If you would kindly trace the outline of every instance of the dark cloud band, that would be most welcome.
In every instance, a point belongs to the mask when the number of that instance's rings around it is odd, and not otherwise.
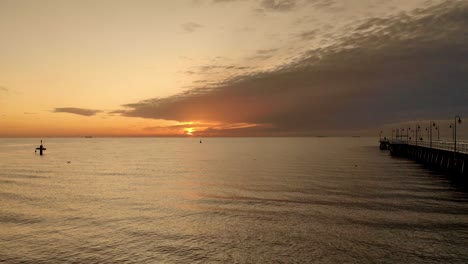
[[[154,98],[126,105],[119,113],[125,116],[186,121],[193,121],[260,124],[255,130],[262,129],[267,133],[285,135],[305,135],[327,130],[345,131],[372,127],[389,122],[431,117],[441,118],[452,112],[468,113],[468,73],[468,3],[463,1],[449,1],[427,9],[386,19],[372,19],[354,26],[350,35],[335,40],[337,44],[303,53],[293,62],[267,72],[248,73],[222,82],[215,88],[208,87],[196,89],[166,98]]]
[[[84,116],[93,116],[97,114],[98,113],[103,112],[100,110],[88,109],[80,108],[67,107],[63,108],[56,108],[51,112],[58,113],[67,113],[79,115]]]

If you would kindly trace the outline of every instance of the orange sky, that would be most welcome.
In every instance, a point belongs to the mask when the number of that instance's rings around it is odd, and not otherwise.
[[[348,104],[362,105],[357,98],[367,97],[371,101],[378,95],[366,86],[376,81],[362,77],[376,75],[373,69],[381,69],[389,84],[400,80],[384,73],[393,72],[392,62],[382,62],[375,58],[389,58],[389,53],[406,52],[395,47],[404,46],[404,31],[390,46],[386,33],[407,30],[416,39],[427,39],[424,32],[415,32],[411,27],[434,15],[466,7],[463,1],[450,3],[420,0],[405,1],[399,0],[334,1],[326,0],[269,0],[235,1],[192,0],[180,1],[119,0],[111,1],[9,0],[0,2],[0,88],[0,136],[180,136],[230,136],[311,135],[336,134],[344,128],[332,122],[326,124],[327,115],[338,116],[357,108]],[[369,128],[378,124],[371,120],[355,120],[358,127],[346,126],[350,133],[370,133]],[[359,58],[368,58],[368,68],[356,72],[353,65],[361,65]],[[464,109],[456,108],[446,112],[447,117]],[[414,114],[413,119],[426,117]],[[347,89],[348,83],[357,86]]]

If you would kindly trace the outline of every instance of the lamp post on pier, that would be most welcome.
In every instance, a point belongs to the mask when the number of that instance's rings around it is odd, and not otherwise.
[[[435,122],[433,121],[431,121],[431,124],[429,126],[429,132],[430,130],[429,135],[430,133],[429,138],[430,142],[429,145],[432,149],[432,127],[435,127]]]
[[[461,124],[461,118],[458,114],[456,117],[455,115],[454,122],[454,153],[458,152],[457,151],[456,134],[457,130],[456,132],[457,122],[460,124]]]
[[[420,126],[418,125],[416,125],[415,136],[415,141],[417,147],[418,145],[419,136]]]
[[[432,127],[436,125],[435,124],[433,121],[431,121],[429,127],[426,127],[426,131],[428,132],[428,136],[430,148],[432,148]]]
[[[411,129],[409,126],[407,129],[407,135],[406,133],[407,141],[407,145],[409,142],[409,134],[411,130]]]

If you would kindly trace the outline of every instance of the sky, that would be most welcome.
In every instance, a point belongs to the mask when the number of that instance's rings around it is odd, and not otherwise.
[[[451,135],[448,127],[455,114],[468,117],[468,1],[404,0],[177,0],[169,1],[123,0],[0,0],[0,130],[0,136],[40,137],[45,136],[322,136],[377,135],[382,129],[388,136],[393,128],[428,123],[433,120],[442,125],[441,133],[445,136]]]

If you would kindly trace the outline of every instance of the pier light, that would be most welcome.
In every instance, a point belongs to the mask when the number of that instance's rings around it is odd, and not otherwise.
[[[411,130],[410,126],[409,128],[408,126],[406,135],[407,139],[407,144],[409,144],[409,140],[411,139],[409,136],[409,134]]]
[[[451,129],[452,135],[452,140],[454,140],[454,131],[453,127],[454,129],[453,125],[450,125],[449,128]]]
[[[425,131],[427,132],[427,139],[430,140],[430,131],[429,127],[425,127]]]
[[[415,136],[415,140],[416,146],[418,145],[419,135],[420,127],[419,123],[417,126],[416,124]]]
[[[435,129],[437,132],[437,139],[439,142],[440,138],[440,129],[438,124],[437,126],[434,122],[433,126],[434,124]]]
[[[456,136],[457,128],[457,123],[461,124],[461,118],[458,114],[456,117],[455,115],[454,122],[453,134],[454,136],[454,151],[456,154],[457,150]]]
[[[434,126],[435,128],[435,123],[434,121],[430,121],[430,123],[428,129],[428,136],[430,143],[430,148],[432,148],[432,130]]]

